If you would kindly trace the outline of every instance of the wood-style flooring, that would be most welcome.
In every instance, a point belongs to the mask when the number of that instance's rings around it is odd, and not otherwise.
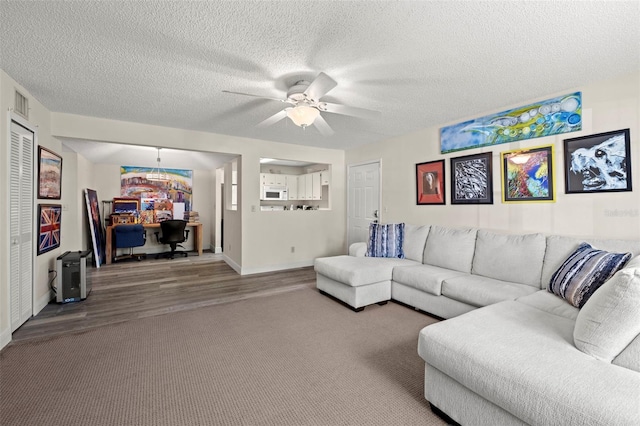
[[[315,273],[311,267],[242,276],[238,274],[222,260],[222,255],[205,251],[201,257],[190,253],[190,257],[170,259],[127,260],[91,269],[89,275],[93,286],[87,300],[64,304],[52,302],[13,333],[11,341],[16,342],[84,330],[109,324],[164,314],[282,292],[315,285]]]

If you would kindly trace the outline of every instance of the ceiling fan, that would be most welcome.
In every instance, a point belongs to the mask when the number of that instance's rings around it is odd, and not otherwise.
[[[353,116],[363,118],[373,118],[379,116],[379,112],[361,108],[351,107],[339,104],[324,102],[320,99],[338,84],[325,73],[321,72],[311,83],[301,79],[288,89],[286,99],[275,98],[252,94],[224,90],[222,92],[278,101],[291,105],[259,123],[256,127],[266,127],[288,117],[298,126],[305,128],[312,124],[317,128],[322,135],[329,136],[335,133],[324,119],[320,113],[325,112]]]

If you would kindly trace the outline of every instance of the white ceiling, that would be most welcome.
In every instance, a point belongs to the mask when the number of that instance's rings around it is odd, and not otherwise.
[[[63,112],[313,146],[344,149],[370,143],[509,106],[640,70],[640,1],[354,1],[249,1],[171,2],[140,1],[42,2],[0,1],[0,66],[51,111]],[[286,119],[264,130],[254,126],[286,106],[279,102],[223,93],[224,89],[284,99],[287,87],[302,78],[311,80],[322,70],[339,83],[322,100],[380,111],[380,118],[372,120],[322,113],[336,134],[323,138],[314,127],[303,130]]]

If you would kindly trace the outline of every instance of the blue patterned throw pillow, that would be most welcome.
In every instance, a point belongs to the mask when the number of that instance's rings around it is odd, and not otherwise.
[[[369,227],[369,238],[367,242],[367,251],[365,255],[371,257],[404,258],[403,247],[405,223],[387,224],[372,223]]]
[[[631,257],[631,253],[612,253],[596,249],[587,243],[582,243],[564,262],[552,276],[549,284],[548,291],[553,293],[568,301],[572,305],[578,308],[582,307],[596,290],[624,266]]]

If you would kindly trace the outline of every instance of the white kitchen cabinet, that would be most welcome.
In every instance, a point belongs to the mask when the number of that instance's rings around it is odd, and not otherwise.
[[[312,200],[313,198],[313,175],[311,174],[306,174],[305,186],[305,190],[306,200]]]
[[[329,170],[325,170],[319,173],[321,173],[321,185],[329,185],[331,177],[330,172]]]
[[[286,182],[288,197],[289,200],[297,200],[298,198],[298,176],[294,175],[286,175]]]
[[[260,176],[260,186],[269,185],[271,184],[269,183],[271,180],[272,179],[271,174],[263,173],[261,173]]]
[[[311,199],[314,200],[320,200],[322,195],[321,186],[321,172],[315,172],[310,175],[311,177]]]
[[[307,191],[306,187],[307,175],[300,175],[297,177],[298,191],[297,189],[298,200],[306,200],[307,198]]]
[[[261,181],[261,185],[282,186],[286,186],[286,178],[284,174],[261,173],[260,175]]]

